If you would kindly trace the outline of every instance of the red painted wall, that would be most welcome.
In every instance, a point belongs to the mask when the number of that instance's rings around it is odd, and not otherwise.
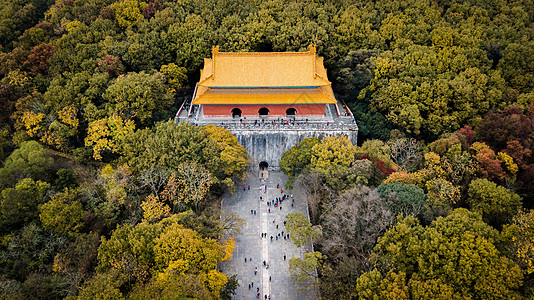
[[[257,116],[260,114],[258,112],[260,108],[265,107],[269,108],[269,116],[286,116],[286,110],[289,108],[295,108],[297,112],[295,116],[304,115],[319,115],[323,116],[325,113],[325,104],[305,104],[303,105],[203,105],[203,114],[206,116],[215,116],[219,117],[226,116],[232,116],[232,109],[237,108],[241,109],[242,113],[242,116]]]

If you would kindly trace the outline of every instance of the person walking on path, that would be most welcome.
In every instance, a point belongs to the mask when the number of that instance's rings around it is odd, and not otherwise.
[[[244,260],[246,264],[247,262],[247,258],[245,256]]]
[[[283,256],[284,261],[286,261],[286,255]]]

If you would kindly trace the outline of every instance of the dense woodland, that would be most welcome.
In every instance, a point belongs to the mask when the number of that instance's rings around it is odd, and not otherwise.
[[[286,153],[280,165],[290,179],[289,185],[307,189],[311,223],[295,215],[287,221],[296,244],[313,239],[316,252],[291,261],[291,271],[296,282],[306,282],[313,274],[324,299],[510,299],[534,297],[534,149],[534,2],[526,0],[386,0],[366,1],[330,0],[189,0],[144,2],[135,0],[1,0],[0,13],[0,200],[0,294],[8,299],[122,299],[154,299],[163,295],[170,299],[229,299],[238,282],[217,270],[217,264],[230,258],[242,219],[220,211],[219,197],[242,179],[249,157],[231,134],[220,128],[176,125],[172,119],[182,101],[191,94],[204,58],[211,56],[211,47],[219,45],[222,51],[304,51],[313,43],[323,58],[336,94],[353,110],[359,126],[359,146],[343,138],[307,139]]]

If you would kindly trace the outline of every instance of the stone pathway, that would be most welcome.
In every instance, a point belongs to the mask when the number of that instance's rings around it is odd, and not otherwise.
[[[260,179],[257,172],[248,174],[246,179],[242,186],[238,186],[235,194],[224,194],[222,208],[226,211],[237,212],[241,217],[246,219],[246,223],[240,235],[236,237],[236,247],[232,259],[222,265],[223,271],[229,276],[237,274],[239,285],[234,299],[256,299],[258,293],[260,293],[259,299],[265,300],[265,295],[273,300],[314,299],[314,287],[310,286],[307,292],[303,294],[290,280],[289,271],[289,261],[293,256],[302,258],[309,249],[296,247],[290,239],[284,239],[283,235],[288,234],[283,222],[287,213],[300,212],[307,214],[305,193],[295,191],[285,191],[281,193],[287,178],[282,172],[269,172],[269,179]],[[291,198],[285,200],[281,206],[282,208],[267,205],[267,201],[272,201],[285,195],[293,194],[294,202],[293,208]],[[267,237],[262,239],[262,233],[266,233]],[[244,192],[243,186],[247,187]]]

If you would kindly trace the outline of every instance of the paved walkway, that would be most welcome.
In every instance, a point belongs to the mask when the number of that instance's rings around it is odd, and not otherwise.
[[[223,210],[237,212],[241,217],[246,219],[246,224],[240,235],[236,237],[236,247],[232,259],[223,265],[223,271],[229,276],[237,274],[239,285],[234,299],[256,299],[258,291],[261,299],[265,300],[266,294],[271,300],[314,299],[313,292],[314,287],[310,286],[308,292],[303,294],[290,280],[289,271],[289,260],[293,257],[303,257],[307,249],[296,247],[289,238],[283,239],[287,232],[283,222],[287,213],[300,212],[307,214],[306,210],[305,193],[296,191],[293,195],[294,203],[292,208],[291,196],[293,191],[280,192],[288,178],[281,172],[269,172],[269,179],[259,179],[257,172],[248,174],[246,179],[242,186],[238,186],[236,191],[233,195],[227,194],[223,197]],[[281,207],[267,206],[267,201],[271,201],[282,197],[285,193],[289,198],[282,203]],[[262,233],[266,233],[267,237],[262,237]],[[248,188],[243,191],[243,185]]]

